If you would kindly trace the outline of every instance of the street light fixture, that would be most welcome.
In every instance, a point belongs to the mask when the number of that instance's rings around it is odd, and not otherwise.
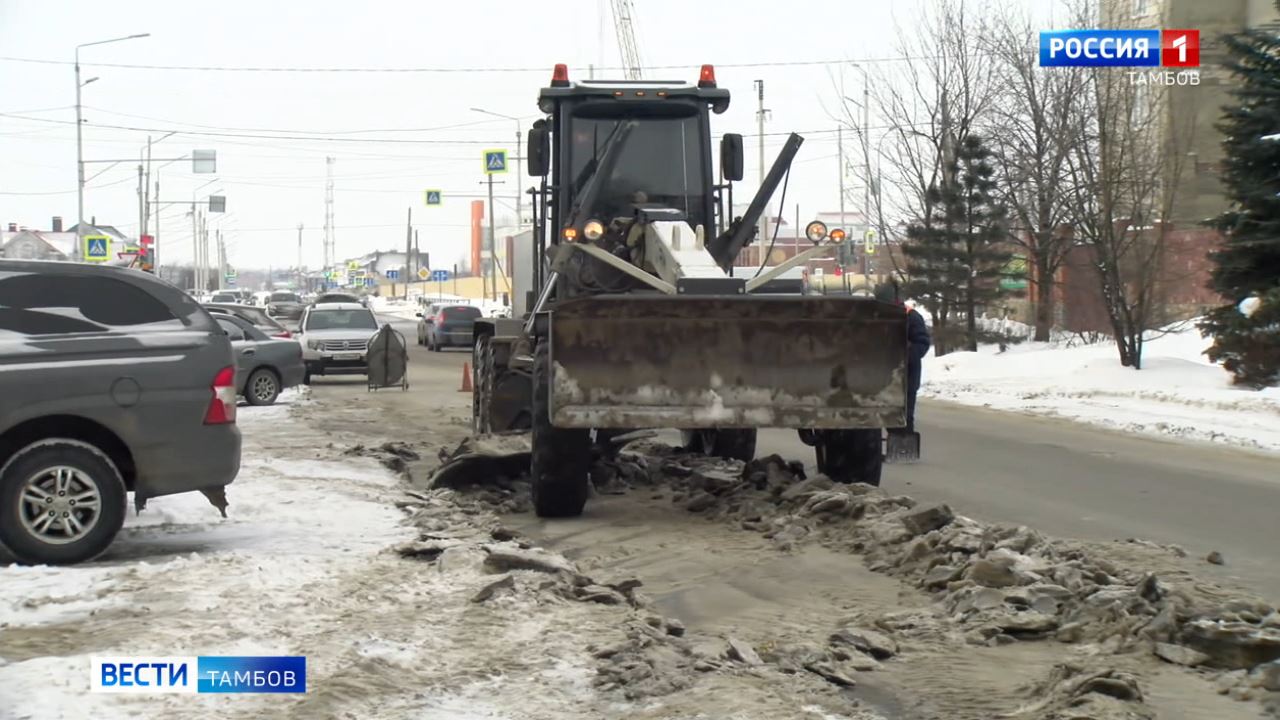
[[[97,77],[91,78],[87,81],[81,83],[81,71],[79,59],[80,48],[149,37],[150,33],[142,33],[82,44],[75,46],[75,59],[74,68],[76,87],[75,109],[76,115],[77,166],[78,186],[78,205],[77,240],[73,255],[75,259],[79,260],[83,251],[84,225],[84,191],[85,183],[82,138],[82,117],[81,90],[84,86],[96,81]]]

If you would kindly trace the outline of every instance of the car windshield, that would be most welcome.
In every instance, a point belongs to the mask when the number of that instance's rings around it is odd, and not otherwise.
[[[213,295],[212,302],[219,303],[237,303],[238,297],[234,295],[223,293]]]
[[[654,204],[679,209],[687,215],[692,225],[704,224],[702,197],[704,192],[701,162],[703,151],[697,114],[681,117],[645,117],[633,122],[637,118],[593,117],[587,105],[572,120],[570,178],[581,186],[571,187],[570,194],[575,195],[590,182],[596,163],[604,174],[596,180],[599,184],[597,197],[587,212],[592,216],[610,218],[630,215],[630,207],[640,204]],[[604,155],[616,139],[615,156],[605,161]]]
[[[292,302],[296,303],[300,302],[298,295],[290,292],[274,292],[270,297],[270,302]]]
[[[346,329],[377,330],[377,321],[372,313],[363,309],[332,309],[330,310],[319,310],[311,312],[307,319],[306,330]]]

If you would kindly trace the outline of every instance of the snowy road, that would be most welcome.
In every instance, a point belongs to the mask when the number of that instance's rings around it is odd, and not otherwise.
[[[582,520],[542,522],[505,500],[426,490],[386,469],[390,464],[421,480],[468,430],[470,395],[458,392],[465,352],[431,353],[413,346],[409,391],[366,392],[362,378],[319,378],[308,393],[290,393],[277,408],[242,408],[245,467],[230,492],[230,519],[223,520],[198,496],[155,499],[102,560],[74,568],[26,568],[0,562],[0,718],[222,717],[491,719],[498,718],[985,718],[1027,702],[1067,651],[1056,642],[972,646],[915,585],[871,570],[839,531],[806,545],[689,514],[667,487],[596,497]],[[1224,569],[1141,545],[1102,548],[1126,574],[1151,566],[1167,578],[1208,578],[1272,594],[1264,561],[1278,541],[1265,513],[1277,500],[1268,458],[1226,449],[1156,443],[1066,422],[930,403],[923,406],[926,462],[889,470],[886,489],[928,501],[945,498],[962,514],[1031,525],[1051,534],[1091,538],[1142,536],[1186,544],[1211,543],[1229,557]],[[87,693],[89,658],[101,655],[198,655],[307,655],[309,690],[305,696],[113,696]],[[784,659],[820,651],[840,622],[918,612],[923,627],[903,630],[903,657],[858,672],[854,691]],[[1166,718],[1251,718],[1253,707],[1212,693],[1211,678],[1160,664],[1141,654],[1105,660],[1139,676],[1150,704]],[[760,451],[810,459],[789,432],[762,434]],[[492,565],[492,557],[534,553],[547,566],[577,565],[571,572]],[[410,444],[422,457],[403,456],[378,448],[387,441]],[[1098,648],[1081,645],[1071,656],[1093,664]],[[522,534],[556,555],[517,547]],[[410,542],[412,558],[396,551]]]

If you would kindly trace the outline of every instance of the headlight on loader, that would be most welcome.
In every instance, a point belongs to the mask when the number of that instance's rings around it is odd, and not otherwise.
[[[594,241],[603,236],[605,228],[601,222],[597,220],[590,220],[584,225],[583,232],[583,237],[587,240]]]
[[[805,231],[806,236],[812,243],[817,244],[827,237],[827,226],[823,222],[815,220],[807,225]]]

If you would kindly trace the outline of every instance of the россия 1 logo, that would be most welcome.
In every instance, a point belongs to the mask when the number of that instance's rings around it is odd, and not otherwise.
[[[1140,84],[1199,85],[1200,50],[1199,29],[1167,29],[1162,30],[1077,30],[1041,31],[1039,42],[1039,64],[1043,67],[1116,67],[1177,69],[1178,72],[1129,73],[1131,83]]]

